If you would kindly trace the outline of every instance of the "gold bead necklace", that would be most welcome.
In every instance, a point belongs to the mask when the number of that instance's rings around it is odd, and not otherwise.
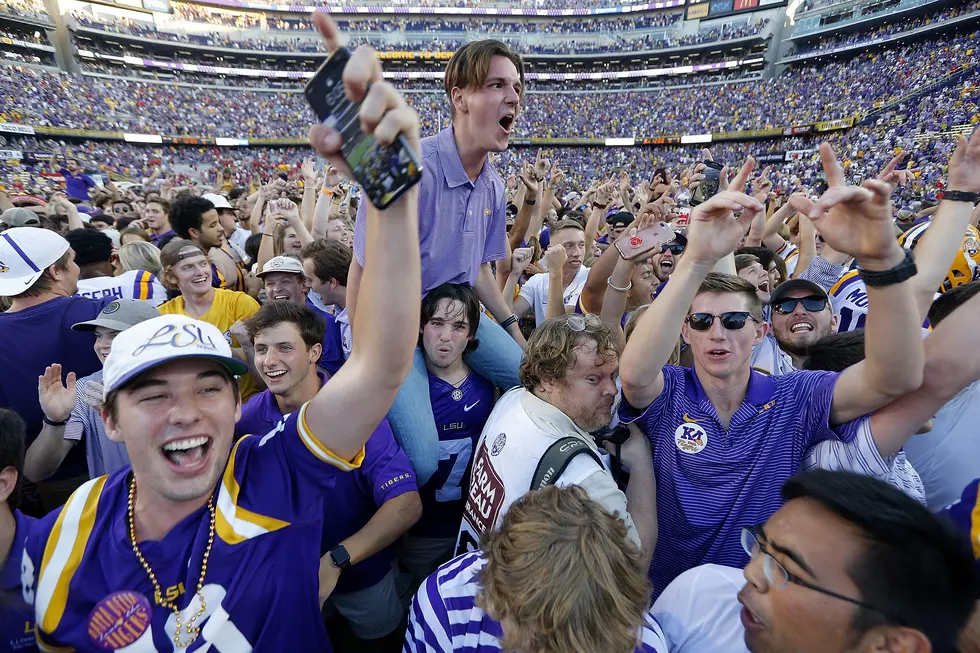
[[[133,550],[138,560],[142,565],[154,587],[154,600],[164,607],[172,610],[176,618],[176,628],[174,638],[174,643],[177,648],[186,648],[193,644],[200,634],[201,626],[194,626],[195,622],[203,615],[206,609],[206,602],[202,590],[204,585],[208,562],[214,539],[215,529],[215,504],[214,500],[209,501],[209,535],[207,547],[204,553],[197,589],[195,593],[199,598],[201,605],[196,615],[192,616],[186,626],[187,635],[190,639],[185,642],[181,642],[182,620],[181,612],[174,602],[164,597],[155,574],[141,552],[137,543],[134,514],[136,488],[135,475],[130,482],[127,511],[129,534]]]

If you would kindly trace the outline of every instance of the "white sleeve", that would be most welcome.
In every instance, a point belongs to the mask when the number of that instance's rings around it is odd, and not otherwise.
[[[652,614],[662,628],[670,653],[748,653],[744,641],[744,630],[740,618],[741,607],[737,600],[737,593],[745,583],[742,569],[711,564],[691,568],[675,579],[659,596],[652,609]]]
[[[526,300],[533,310],[538,302],[537,297],[539,293],[539,283],[534,280],[541,276],[547,278],[547,274],[539,274],[531,277],[521,287],[518,295]]]

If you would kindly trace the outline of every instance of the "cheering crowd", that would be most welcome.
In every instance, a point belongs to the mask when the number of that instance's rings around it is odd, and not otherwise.
[[[0,366],[0,575],[0,647],[18,651],[513,651],[519,653],[867,652],[920,653],[978,650],[980,582],[974,545],[980,517],[980,453],[971,418],[980,407],[980,358],[971,345],[980,311],[980,140],[977,78],[930,88],[942,74],[977,65],[973,33],[789,71],[774,80],[651,93],[529,94],[522,57],[499,40],[473,41],[458,49],[445,68],[444,95],[404,93],[385,81],[371,49],[356,50],[342,73],[345,92],[360,105],[360,126],[385,146],[398,140],[416,155],[420,182],[381,208],[372,204],[342,155],[340,132],[316,122],[298,94],[173,87],[6,68],[0,122],[194,134],[307,135],[309,147],[281,149],[140,146],[5,135],[2,146],[26,155],[0,168]],[[695,148],[514,149],[509,141],[519,135],[640,134],[789,125],[868,112],[911,91],[927,93],[889,107],[873,123],[833,134]],[[342,31],[325,13],[312,16],[328,52],[340,47]],[[965,125],[960,136],[930,134]]]

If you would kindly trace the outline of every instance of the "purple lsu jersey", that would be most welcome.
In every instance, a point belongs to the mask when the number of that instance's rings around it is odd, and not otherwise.
[[[967,485],[963,492],[960,500],[953,504],[939,511],[936,515],[950,520],[966,541],[970,543],[974,557],[980,566],[980,479],[976,479]]]
[[[0,571],[0,583],[2,583],[2,594],[0,594],[0,651],[8,651],[14,653],[34,653],[38,651],[34,631],[34,614],[33,607],[24,601],[21,583],[21,561],[26,538],[38,520],[22,514],[19,510],[14,510],[15,529],[9,554],[5,563]]]
[[[440,457],[437,470],[420,490],[423,509],[423,515],[410,531],[412,536],[434,538],[455,538],[458,533],[466,500],[472,455],[478,439],[494,405],[495,389],[490,381],[472,371],[458,388],[430,373],[428,377],[431,404],[440,442]]]
[[[306,422],[306,405],[265,436],[248,436],[235,443],[212,499],[215,503],[215,532],[203,588],[205,609],[195,625],[203,627],[188,651],[330,651],[317,597],[324,499],[340,476],[362,465],[364,450],[351,463],[339,458],[320,442]],[[176,524],[160,541],[140,541],[140,550],[158,580],[162,597],[154,596],[154,586],[133,551],[126,522],[130,469],[126,468],[83,484],[62,508],[39,521],[27,540],[20,567],[24,600],[34,604],[38,643],[44,650],[114,650],[125,647],[126,652],[173,651],[176,615],[158,603],[167,598],[181,608],[184,626],[202,607],[196,590],[209,537],[209,511],[206,505]],[[185,628],[180,639],[188,640]]]

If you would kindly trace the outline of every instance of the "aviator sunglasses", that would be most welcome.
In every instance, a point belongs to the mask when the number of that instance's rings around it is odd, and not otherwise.
[[[719,318],[723,326],[729,330],[741,330],[749,319],[759,322],[757,318],[748,311],[731,311],[716,315],[708,313],[692,313],[685,320],[693,330],[700,331],[707,331],[713,323],[715,318]]]

